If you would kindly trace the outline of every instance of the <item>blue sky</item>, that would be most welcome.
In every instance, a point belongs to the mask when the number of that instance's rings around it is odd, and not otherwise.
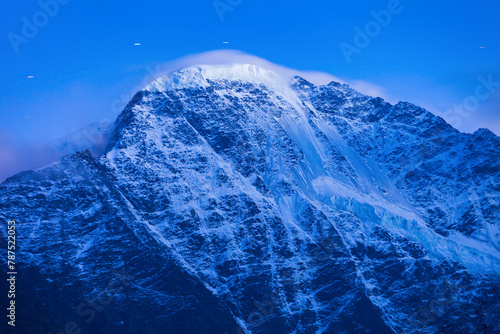
[[[452,1],[398,0],[326,1],[201,0],[173,1],[135,1],[53,0],[25,1],[4,3],[0,25],[1,34],[0,49],[0,158],[15,166],[25,150],[36,150],[37,146],[104,118],[114,119],[125,102],[121,101],[145,80],[151,79],[155,66],[189,55],[219,49],[235,49],[294,69],[327,72],[349,83],[365,83],[390,101],[406,100],[420,105],[435,113],[441,114],[462,131],[471,132],[480,127],[487,127],[500,135],[500,86],[493,84],[500,81],[500,25],[498,19],[500,4],[492,0],[474,2],[461,0]],[[374,14],[382,11],[390,14],[390,21],[383,15],[385,22],[375,24]],[[349,45],[357,49],[347,60],[341,46]],[[355,44],[358,30],[367,35],[362,43]],[[38,23],[35,33],[24,26]],[[483,82],[491,82],[487,88]]]

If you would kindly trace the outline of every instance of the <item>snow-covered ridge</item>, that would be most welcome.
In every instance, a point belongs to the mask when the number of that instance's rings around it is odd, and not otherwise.
[[[253,83],[258,85],[262,84],[272,90],[285,96],[291,96],[293,93],[290,85],[291,83],[284,78],[273,71],[250,64],[230,64],[228,65],[202,65],[186,67],[163,76],[146,86],[144,90],[149,91],[163,92],[169,90],[188,88],[208,87],[211,84],[206,80],[222,80],[246,82]]]

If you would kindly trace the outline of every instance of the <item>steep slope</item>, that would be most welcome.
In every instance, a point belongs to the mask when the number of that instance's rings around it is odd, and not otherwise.
[[[297,76],[290,84],[274,73],[252,65],[188,67],[158,79],[136,95],[117,120],[106,153],[96,161],[88,154],[77,153],[46,169],[15,175],[0,186],[3,225],[10,218],[19,220],[20,260],[27,268],[24,280],[43,306],[34,306],[50,315],[56,308],[65,310],[56,316],[34,318],[30,323],[56,330],[69,321],[76,321],[81,328],[90,332],[253,333],[422,333],[454,332],[471,333],[500,331],[496,318],[500,311],[499,203],[499,138],[484,129],[472,135],[459,133],[439,118],[409,103],[389,104],[378,98],[370,98],[338,83],[318,87]],[[109,269],[125,265],[135,276],[88,325],[88,318],[74,315],[79,303],[109,282]],[[54,293],[64,297],[54,301],[47,297]]]
[[[170,333],[185,333],[187,326],[189,332],[211,332],[222,327],[233,328],[237,326],[232,317],[202,285],[177,267],[174,258],[160,249],[146,230],[135,219],[134,213],[127,209],[127,202],[117,190],[110,186],[101,168],[88,152],[65,157],[61,162],[46,168],[41,172],[22,172],[2,184],[2,219],[8,216],[17,220],[18,273],[17,280],[17,325],[15,333],[58,333],[66,331],[75,323],[78,328],[87,333],[160,333],[167,325]],[[167,303],[170,308],[162,310]],[[7,267],[2,262],[2,269]]]

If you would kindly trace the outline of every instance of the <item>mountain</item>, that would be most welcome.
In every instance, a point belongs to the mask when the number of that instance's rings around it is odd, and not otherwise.
[[[500,276],[500,138],[484,128],[472,134],[460,133],[440,118],[413,104],[402,102],[395,105],[356,92],[347,85],[334,82],[321,87],[295,76],[291,82],[271,71],[251,65],[188,67],[161,77],[136,94],[116,120],[105,152],[96,160],[88,151],[74,153],[43,169],[19,173],[0,184],[2,241],[8,220],[17,220],[18,326],[26,333],[231,333],[500,333]]]

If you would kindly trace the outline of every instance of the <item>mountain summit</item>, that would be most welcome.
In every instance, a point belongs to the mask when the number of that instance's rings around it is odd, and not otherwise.
[[[187,67],[159,78],[136,94],[115,122],[106,152],[96,160],[87,152],[77,152],[46,168],[19,173],[0,185],[2,223],[16,219],[22,292],[19,320],[28,331],[62,332],[68,323],[90,333],[492,333],[500,331],[497,316],[500,312],[500,138],[485,129],[472,134],[461,134],[442,119],[410,103],[389,104],[382,99],[364,95],[343,84],[316,85],[300,77],[289,79],[253,65]]]

